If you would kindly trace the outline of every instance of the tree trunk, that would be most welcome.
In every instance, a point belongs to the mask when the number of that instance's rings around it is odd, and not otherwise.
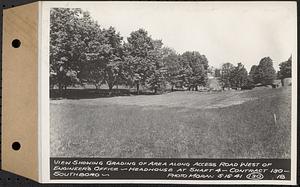
[[[284,79],[282,77],[281,82],[283,88],[284,85]]]
[[[109,84],[109,90],[111,91],[113,89],[113,85],[111,84]]]
[[[155,87],[154,90],[154,94],[157,94],[157,87]]]
[[[172,85],[171,90],[172,93],[174,90],[174,85]]]
[[[112,94],[112,90],[114,85],[112,84],[108,84],[109,88],[109,96],[113,95]]]
[[[63,92],[62,94],[63,90],[63,87],[61,82],[59,82],[59,94],[61,98],[63,94]]]
[[[198,91],[198,86],[195,86],[195,91]]]
[[[67,95],[67,85],[65,85],[64,88],[63,93],[63,97],[66,97]]]
[[[137,95],[139,95],[139,83],[137,83],[136,87],[137,91]]]

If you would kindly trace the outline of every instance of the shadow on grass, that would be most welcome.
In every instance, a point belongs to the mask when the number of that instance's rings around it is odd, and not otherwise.
[[[121,96],[140,95],[156,95],[152,92],[148,91],[140,91],[138,95],[137,91],[132,91],[128,89],[114,89],[110,91],[107,89],[68,89],[63,91],[63,93],[60,93],[58,89],[51,89],[50,92],[50,98],[55,100],[60,99],[88,99],[101,98],[110,97]]]

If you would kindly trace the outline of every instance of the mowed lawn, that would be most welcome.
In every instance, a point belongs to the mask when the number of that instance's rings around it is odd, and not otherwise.
[[[51,144],[51,157],[111,157],[134,158],[290,158],[291,124],[291,87],[274,89],[268,88],[259,88],[247,91],[231,91],[215,93],[193,92],[176,92],[159,95],[129,96],[105,98],[73,100],[51,100],[50,108]]]

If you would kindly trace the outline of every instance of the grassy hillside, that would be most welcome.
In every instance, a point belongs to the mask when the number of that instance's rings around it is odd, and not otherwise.
[[[138,96],[129,96],[106,98],[74,100],[53,100],[50,105],[51,125],[51,156],[86,157],[140,157],[173,158],[290,158],[291,91],[290,87],[277,89],[259,89],[247,91],[232,91],[216,93],[184,92],[177,92],[160,95]]]

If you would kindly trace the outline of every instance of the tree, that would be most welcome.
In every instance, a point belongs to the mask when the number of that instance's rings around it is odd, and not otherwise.
[[[221,77],[221,69],[216,68],[214,71],[214,76],[217,77]]]
[[[269,85],[273,84],[274,79],[276,78],[276,72],[274,68],[273,67],[273,62],[271,58],[269,57],[264,57],[259,63],[258,67],[257,68],[257,81],[263,85]]]
[[[51,10],[50,54],[50,80],[59,85],[60,90],[64,85],[65,89],[68,85],[83,84],[87,83],[95,85],[97,90],[102,84],[107,83],[110,93],[114,85],[122,83],[124,73],[123,70],[123,47],[122,42],[123,38],[116,31],[112,26],[107,29],[101,29],[97,22],[93,20],[88,12],[85,12],[80,9],[68,9],[59,8]]]
[[[230,81],[231,87],[237,88],[241,88],[247,86],[248,82],[248,73],[243,64],[242,63],[238,63],[238,64],[231,72]]]
[[[105,39],[103,32],[103,31],[97,23],[92,21],[87,17],[85,21],[82,24],[83,29],[81,30],[88,29],[89,31],[84,38],[85,42],[84,43],[88,46],[80,53],[85,53],[85,57],[80,66],[80,71],[78,75],[79,78],[81,82],[81,84],[85,84],[86,83],[94,85],[96,89],[99,89],[101,85],[105,83],[105,69],[106,65],[103,53],[106,50]]]
[[[259,83],[259,77],[258,68],[257,70],[258,66],[257,65],[253,65],[251,68],[251,70],[250,70],[248,79],[252,84],[256,84]]]
[[[284,82],[283,79],[288,78],[290,78],[292,75],[292,68],[291,70],[292,66],[291,68],[292,64],[292,56],[290,56],[290,58],[286,61],[279,64],[280,71],[279,69],[278,74],[278,78],[281,79],[282,85],[283,86],[284,86]]]
[[[231,85],[232,83],[231,81],[232,73],[234,70],[234,65],[228,62],[228,63],[223,64],[221,70],[221,76],[220,80],[223,90],[226,88],[230,88],[233,86]]]
[[[84,71],[88,66],[88,55],[91,53],[90,48],[90,43],[92,42],[99,36],[98,33],[101,32],[99,25],[94,21],[91,18],[89,13],[76,8],[52,8],[50,14],[50,80],[53,81],[52,85],[57,85],[61,93],[63,88],[65,89],[69,86],[73,86],[77,84],[81,84],[87,78],[82,75],[89,75]],[[94,62],[92,65],[95,66]]]
[[[82,84],[86,83],[94,85],[96,89],[99,89],[101,85],[105,83],[105,65],[101,58],[100,60],[97,53],[89,53],[91,54],[87,54],[87,61],[83,67],[83,68],[80,74]]]
[[[189,90],[192,89],[198,90],[198,86],[205,86],[207,82],[208,61],[205,55],[201,55],[199,52],[193,51],[192,52],[188,51],[181,55],[181,64],[184,70],[183,72],[184,74],[185,83]]]
[[[76,36],[77,32],[73,30],[79,19],[79,15],[83,13],[80,9],[52,8],[50,14],[50,80],[55,81],[55,83],[59,88],[59,89],[62,94],[62,89],[67,87],[67,86],[72,84],[68,78],[67,73],[74,70],[76,68],[72,64],[72,60],[74,56],[75,49],[74,42],[76,40]]]
[[[122,83],[120,78],[123,74],[123,53],[122,38],[118,32],[112,27],[107,29],[97,30],[96,34],[93,38],[93,40],[89,42],[87,55],[87,59],[82,69],[81,74],[81,79],[88,83],[95,85],[97,90],[103,83],[107,83],[110,92],[110,94],[114,85]],[[92,35],[89,36],[92,37]]]
[[[122,37],[116,31],[113,27],[108,28],[110,29],[105,29],[103,34],[105,39],[105,44],[106,48],[102,52],[102,56],[104,57],[106,66],[105,67],[105,80],[109,88],[110,92],[115,85],[118,84],[122,83],[122,78],[124,77],[123,70],[123,59],[124,61],[123,54]]]
[[[167,81],[171,86],[171,91],[175,90],[174,89],[174,86],[182,86],[182,82],[180,79],[180,72],[182,68],[181,69],[180,59],[180,55],[177,54],[175,50],[167,47],[166,47],[162,49],[163,56],[162,61],[163,61],[163,65],[166,71],[165,76],[165,77]]]
[[[150,50],[148,56],[146,57],[148,62],[148,68],[146,81],[146,85],[151,91],[152,89],[156,95],[157,91],[163,89],[165,86],[166,81],[165,76],[166,70],[163,63],[163,53],[162,48],[163,44],[161,40],[152,40],[153,46],[154,47],[153,50]]]
[[[149,68],[148,62],[148,57],[151,50],[154,50],[154,46],[151,37],[147,35],[149,34],[144,29],[140,29],[136,31],[133,31],[127,39],[128,43],[125,44],[126,52],[125,62],[126,66],[127,73],[126,78],[127,76],[127,82],[136,86],[137,94],[139,94],[139,91],[140,85],[145,85],[148,74]]]

